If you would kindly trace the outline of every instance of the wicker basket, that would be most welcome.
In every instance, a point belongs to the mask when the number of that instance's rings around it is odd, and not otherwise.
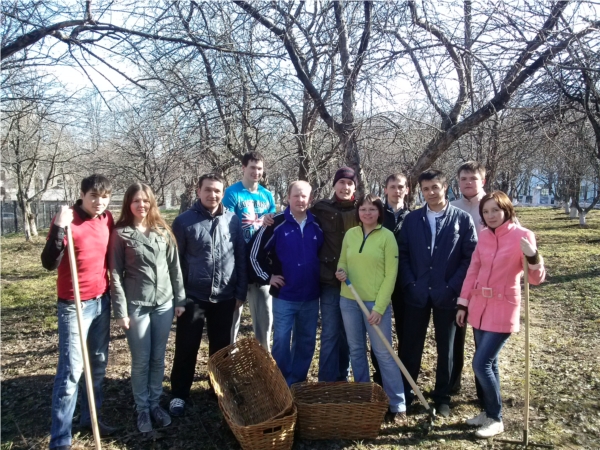
[[[297,414],[289,388],[275,362],[268,352],[261,347],[257,340],[253,339],[243,339],[217,352],[210,357],[208,365],[209,375],[219,401],[219,405],[229,426],[244,450],[281,449],[291,449]]]
[[[372,439],[377,438],[382,421],[389,406],[389,399],[381,387],[374,383],[355,383],[338,382],[334,383],[297,383],[292,386],[292,392],[298,411],[298,419],[297,430],[300,438],[313,440],[322,439]]]

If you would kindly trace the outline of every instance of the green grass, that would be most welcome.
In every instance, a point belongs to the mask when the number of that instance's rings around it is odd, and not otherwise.
[[[576,220],[569,220],[562,211],[549,208],[521,208],[517,211],[521,223],[535,232],[548,272],[547,283],[531,288],[531,403],[530,440],[568,448],[600,448],[600,252],[600,211],[589,212],[587,228],[581,229]],[[47,448],[52,381],[56,363],[56,272],[48,272],[41,267],[40,256],[45,240],[43,230],[40,237],[29,243],[20,235],[2,236],[2,296],[1,300],[2,352],[2,394],[1,449]],[[120,425],[123,429],[113,440],[103,440],[103,447],[110,450],[133,449],[213,449],[240,448],[223,420],[218,405],[208,393],[206,367],[208,348],[203,339],[191,396],[193,402],[184,418],[174,420],[173,425],[148,438],[143,438],[136,432],[129,375],[129,351],[122,331],[113,324],[103,412],[109,423]],[[294,450],[359,449],[389,449],[407,446],[414,448],[503,448],[502,444],[477,441],[463,423],[465,418],[478,412],[474,399],[473,373],[469,367],[473,352],[472,336],[468,331],[462,393],[454,398],[453,412],[449,419],[439,419],[432,434],[423,435],[418,426],[425,417],[421,414],[409,417],[410,427],[383,426],[378,439],[370,441],[304,441],[296,439]],[[499,357],[506,431],[502,438],[520,440],[522,435],[523,379],[523,332],[512,335]],[[435,364],[435,347],[430,335],[427,341],[419,384],[425,391],[433,387]],[[76,431],[74,448],[93,447],[93,438]],[[172,365],[174,341],[172,332],[166,355],[167,377]],[[251,322],[246,307],[242,325],[242,335],[251,335]],[[317,374],[317,354],[308,377],[314,381]],[[166,211],[165,216],[169,224],[176,216],[178,211]],[[165,381],[165,391],[168,396],[169,382]]]
[[[2,238],[2,320],[4,326],[6,320],[21,320],[24,316],[31,323],[45,331],[49,329],[56,329],[56,318],[51,315],[55,308],[56,298],[56,273],[45,270],[41,265],[40,255],[46,240],[40,236],[29,242],[25,242],[23,236],[13,234]],[[3,327],[3,337],[7,330]]]

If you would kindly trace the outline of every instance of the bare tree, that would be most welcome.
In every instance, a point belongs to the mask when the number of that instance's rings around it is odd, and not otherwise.
[[[2,121],[2,166],[13,174],[16,183],[17,201],[23,216],[25,239],[30,240],[32,236],[38,236],[35,216],[32,210],[32,203],[40,200],[42,195],[53,185],[55,179],[62,178],[65,174],[64,166],[74,157],[74,149],[67,128],[66,124],[57,123],[51,111],[19,101],[12,104],[10,113]]]
[[[333,79],[336,72],[341,73],[341,119],[336,121],[327,103],[328,99],[316,85],[310,75],[311,71],[307,63],[309,56],[300,43],[301,39],[310,51],[317,51],[310,35],[303,32],[300,16],[305,10],[306,4],[302,1],[294,10],[290,4],[285,5],[285,9],[275,4],[265,8],[257,8],[246,1],[233,1],[243,10],[280,40],[295,71],[296,76],[314,103],[321,118],[338,137],[347,164],[356,169],[361,185],[364,177],[357,140],[357,129],[355,119],[355,97],[359,76],[367,55],[371,34],[371,18],[373,3],[369,1],[363,2],[363,19],[359,22],[348,23],[348,8],[354,9],[355,4],[348,4],[342,1],[335,1],[324,7],[315,2],[314,8],[322,8],[318,15],[308,13],[310,20],[335,20],[331,26],[335,31],[328,53],[330,71],[328,76]],[[349,30],[349,25],[362,28],[355,58],[351,58],[352,39],[356,37],[354,30]],[[329,9],[333,9],[333,18],[329,13]]]
[[[570,47],[578,40],[597,30],[599,22],[592,22],[575,32],[559,25],[570,2],[560,0],[548,6],[540,4],[536,5],[480,4],[480,11],[474,11],[470,0],[463,3],[463,21],[456,22],[456,13],[448,21],[432,4],[425,2],[421,11],[415,1],[408,1],[408,7],[410,11],[413,28],[407,36],[402,35],[402,22],[393,27],[384,30],[400,44],[411,61],[427,99],[439,116],[440,120],[437,131],[415,163],[411,172],[413,183],[420,172],[429,167],[460,138],[507,107],[517,91],[531,81],[533,77],[559,54]],[[473,78],[485,78],[493,91],[490,99],[478,98],[479,93],[474,88]],[[450,68],[453,73],[456,85],[454,101],[442,94],[447,90],[443,85],[450,75]],[[460,26],[465,30],[462,36],[452,31]],[[443,54],[431,53],[438,48],[443,49]],[[487,39],[489,33],[495,34],[494,41]]]

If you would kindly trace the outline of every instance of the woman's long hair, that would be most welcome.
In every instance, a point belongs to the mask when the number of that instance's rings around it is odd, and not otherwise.
[[[161,215],[155,197],[151,188],[147,185],[143,183],[134,183],[129,187],[124,195],[122,209],[118,220],[114,227],[124,227],[129,226],[134,227],[134,216],[131,210],[131,206],[133,199],[138,192],[143,191],[150,201],[150,206],[145,221],[146,225],[162,236],[166,238],[168,242],[176,245],[176,241],[170,227],[167,224]]]

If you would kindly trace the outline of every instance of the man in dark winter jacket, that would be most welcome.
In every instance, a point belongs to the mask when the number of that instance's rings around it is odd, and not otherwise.
[[[384,210],[383,227],[388,229],[393,232],[397,243],[400,244],[400,232],[404,219],[409,213],[408,203],[404,201],[409,189],[406,175],[399,173],[395,173],[388,176],[385,181],[384,194]],[[402,331],[404,307],[403,296],[401,282],[401,277],[398,275],[396,279],[396,285],[392,294],[392,304],[396,334],[398,345],[398,353],[400,353],[402,338]],[[382,380],[378,362],[374,353],[371,351],[371,358],[374,369],[373,377],[373,381],[382,386]]]
[[[310,210],[319,221],[324,232],[324,243],[319,253],[320,267],[320,307],[322,328],[320,347],[318,380],[324,382],[347,381],[349,373],[350,361],[349,349],[342,319],[340,307],[340,283],[335,276],[345,233],[351,228],[357,226],[354,195],[358,178],[351,167],[342,167],[336,171],[333,182],[334,193],[332,197],[319,200]]]
[[[172,396],[170,407],[171,416],[180,416],[184,413],[185,400],[189,395],[194,376],[196,361],[205,322],[206,322],[210,355],[230,344],[234,310],[245,301],[247,289],[247,272],[245,242],[240,220],[236,214],[225,209],[221,202],[224,190],[224,180],[218,174],[206,174],[199,179],[197,194],[199,199],[191,209],[178,216],[173,223],[173,232],[176,238],[187,300],[185,311],[177,320],[175,355],[171,376]]]
[[[447,417],[450,412],[450,385],[453,362],[453,345],[456,328],[455,322],[457,298],[460,293],[477,239],[474,223],[470,215],[448,203],[446,197],[447,187],[446,178],[440,171],[431,169],[420,174],[418,181],[426,202],[425,206],[408,214],[402,226],[399,253],[399,274],[404,291],[405,304],[401,358],[412,377],[416,380],[420,369],[422,354],[430,317],[432,310],[437,350],[436,382],[432,396],[440,415]],[[414,397],[409,384],[405,381],[406,401],[409,406]]]
[[[291,184],[288,190],[288,206],[283,213],[274,216],[274,225],[261,228],[251,243],[250,258],[252,272],[255,278],[271,285],[270,292],[273,298],[273,338],[272,355],[289,385],[306,380],[315,349],[319,307],[319,287],[320,269],[318,253],[323,243],[323,232],[313,216],[308,210],[311,198],[311,187],[306,181],[296,181]]]

